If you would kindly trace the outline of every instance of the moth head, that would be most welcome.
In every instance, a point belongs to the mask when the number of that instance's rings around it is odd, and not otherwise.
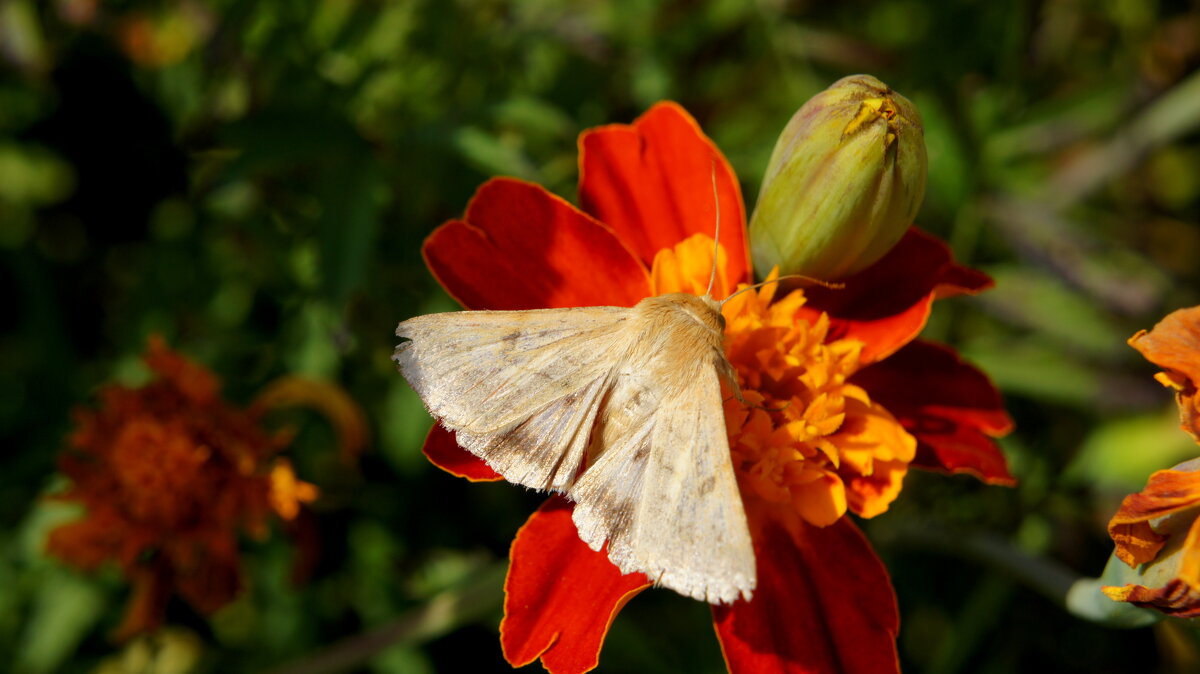
[[[714,323],[717,330],[723,333],[726,325],[725,319],[722,313],[722,303],[716,300],[709,295],[705,295],[695,298],[699,301],[698,305],[704,308],[699,311],[705,316],[708,317],[708,321]]]
[[[671,293],[641,300],[638,307],[649,320],[665,324],[682,320],[688,323],[698,323],[717,335],[724,333],[725,321],[720,312],[720,303],[708,296],[699,296],[688,293]]]
[[[723,333],[726,326],[726,320],[722,312],[723,302],[718,301],[710,296],[706,295],[700,298],[703,303],[715,318],[719,330]]]

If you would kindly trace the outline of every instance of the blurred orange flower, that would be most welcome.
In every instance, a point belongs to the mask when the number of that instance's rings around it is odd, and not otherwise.
[[[121,17],[117,25],[117,41],[124,52],[135,64],[148,68],[164,68],[178,63],[202,46],[214,32],[216,22],[211,9],[202,3],[185,1],[171,4],[155,12],[133,11]]]
[[[58,499],[80,503],[87,511],[82,518],[51,531],[47,551],[82,570],[90,570],[114,561],[133,584],[133,596],[115,636],[120,640],[160,626],[169,596],[176,593],[198,612],[209,614],[231,601],[244,585],[237,540],[241,531],[257,538],[266,537],[271,518],[293,519],[302,504],[316,499],[317,488],[296,478],[289,461],[276,455],[290,443],[289,433],[269,433],[260,425],[265,406],[238,409],[221,399],[215,374],[168,348],[160,337],[151,337],[144,359],[157,378],[139,389],[113,384],[100,389],[100,408],[76,410],[76,427],[58,465],[73,484]]]
[[[1144,565],[1138,576],[1146,583],[1103,587],[1104,593],[1114,600],[1128,602],[1179,617],[1200,617],[1200,503],[1200,462],[1199,458],[1152,474],[1142,492],[1127,496],[1109,524],[1109,532],[1115,544],[1115,556],[1133,568]],[[1200,442],[1200,393],[1196,390],[1200,376],[1200,306],[1172,312],[1149,332],[1142,330],[1128,341],[1153,363],[1165,369],[1155,377],[1164,385],[1174,389],[1180,411],[1181,427]]]

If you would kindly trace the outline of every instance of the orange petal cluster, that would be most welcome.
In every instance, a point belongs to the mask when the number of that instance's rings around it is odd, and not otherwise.
[[[1110,598],[1156,609],[1178,617],[1200,617],[1200,459],[1194,459],[1171,469],[1153,473],[1142,491],[1126,497],[1108,527],[1117,558],[1134,568],[1145,565],[1140,574],[1145,583],[1101,588]],[[1151,330],[1138,332],[1128,342],[1149,360],[1164,369],[1155,378],[1175,391],[1182,428],[1200,442],[1200,393],[1196,390],[1200,376],[1200,306],[1173,312]]]
[[[1155,376],[1159,382],[1175,390],[1182,428],[1200,443],[1200,393],[1196,387],[1200,379],[1200,307],[1193,307],[1172,312],[1150,331],[1142,330],[1129,339],[1129,344],[1136,349],[1148,360],[1165,369]]]
[[[316,488],[297,479],[288,460],[276,456],[289,442],[285,434],[269,434],[262,428],[260,412],[235,408],[220,398],[217,378],[209,371],[168,348],[160,338],[151,338],[144,360],[157,378],[139,389],[110,384],[100,391],[100,408],[76,411],[76,427],[58,464],[72,484],[58,499],[83,504],[87,514],[50,532],[48,552],[79,568],[89,570],[114,562],[133,583],[133,595],[117,637],[122,639],[159,626],[169,595],[178,594],[196,610],[208,614],[232,600],[243,586],[237,542],[240,532],[263,538],[273,517],[292,519],[302,503],[316,499]]]
[[[757,290],[749,290],[730,299],[722,308],[726,323],[726,355],[737,370],[746,406],[731,396],[726,402],[725,413],[735,469],[749,492],[770,503],[789,506],[814,526],[829,526],[850,510],[866,518],[884,512],[900,491],[902,480],[916,452],[917,442],[886,409],[871,400],[865,389],[847,382],[859,368],[863,343],[853,339],[830,339],[828,315],[822,314],[811,324],[798,310],[806,303],[802,290],[794,290],[778,301],[773,300],[779,284],[770,283]],[[655,295],[668,292],[704,292],[710,275],[713,239],[696,234],[655,257],[652,274]],[[714,288],[715,296],[724,297],[726,289]],[[724,251],[718,251],[719,265],[724,262]]]
[[[1158,471],[1152,475],[1143,491],[1127,496],[1118,512],[1109,523],[1109,532],[1115,544],[1115,556],[1133,568],[1146,564],[1142,577],[1146,585],[1132,584],[1121,587],[1107,586],[1101,589],[1110,598],[1153,608],[1178,617],[1200,617],[1200,517],[1200,459],[1194,459],[1169,470]]]

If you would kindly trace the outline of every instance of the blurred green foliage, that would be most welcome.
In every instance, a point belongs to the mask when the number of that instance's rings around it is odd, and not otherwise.
[[[476,186],[493,174],[517,175],[574,198],[577,133],[590,125],[629,121],[658,99],[673,98],[689,109],[734,163],[751,206],[777,131],[808,96],[845,74],[870,71],[912,99],[924,114],[930,162],[929,192],[918,224],[950,241],[959,258],[996,276],[995,291],[940,306],[925,335],[955,344],[1001,384],[1019,428],[1004,444],[1021,484],[1015,489],[987,487],[969,479],[913,474],[893,511],[865,524],[895,580],[903,616],[900,650],[908,672],[1141,672],[1196,663],[1197,641],[1176,625],[1122,633],[1077,620],[953,542],[982,532],[1095,577],[1112,549],[1102,527],[1122,495],[1139,488],[1149,472],[1196,454],[1170,414],[1171,399],[1124,340],[1174,308],[1200,303],[1200,5],[1182,1],[1104,0],[759,2],[323,0],[309,2],[10,0],[0,5],[0,269],[8,309],[0,319],[0,522],[0,669],[31,674],[55,671],[321,671],[321,663],[378,672],[488,671],[503,669],[496,632],[503,564],[510,538],[540,497],[505,485],[470,485],[438,472],[419,455],[429,418],[388,361],[398,320],[451,306],[420,262],[419,242],[436,224],[460,214]],[[316,509],[320,558],[307,584],[288,582],[294,552],[284,536],[246,544],[252,591],[208,620],[172,604],[170,630],[122,648],[108,641],[128,591],[116,573],[79,576],[41,552],[47,529],[72,514],[44,497],[60,486],[54,467],[75,406],[88,403],[98,384],[137,377],[137,354],[154,331],[221,374],[227,396],[242,403],[278,374],[299,373],[340,381],[372,419],[374,443],[356,471],[335,462],[332,432],[319,417],[295,416],[297,472],[323,489]],[[722,664],[705,607],[667,592],[649,592],[620,614],[602,655],[602,671],[720,671]]]

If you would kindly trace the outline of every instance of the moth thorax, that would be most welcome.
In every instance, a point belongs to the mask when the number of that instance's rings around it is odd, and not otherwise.
[[[720,312],[720,305],[709,296],[703,297],[685,293],[673,293],[644,299],[636,306],[645,314],[647,319],[668,325],[672,322],[682,321],[686,324],[699,324],[716,335],[721,335],[724,330],[724,319]]]

